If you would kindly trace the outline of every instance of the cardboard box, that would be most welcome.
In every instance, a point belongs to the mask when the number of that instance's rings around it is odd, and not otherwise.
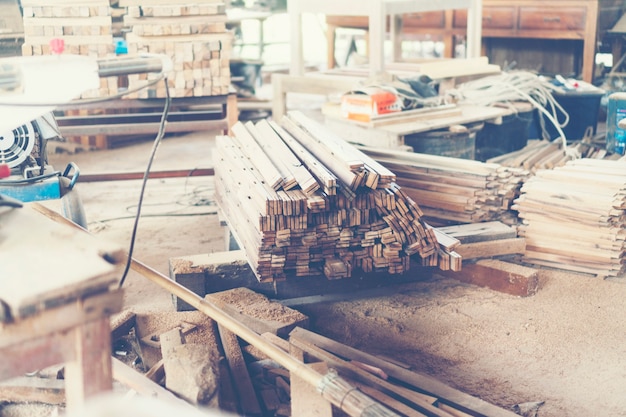
[[[358,90],[352,91],[343,95],[341,99],[341,113],[342,117],[352,120],[366,122],[372,121],[377,116],[394,112],[398,112],[402,110],[401,103],[396,95],[392,91],[377,87],[368,87]]]

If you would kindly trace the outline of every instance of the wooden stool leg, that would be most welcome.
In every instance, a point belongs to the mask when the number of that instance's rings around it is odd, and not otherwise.
[[[75,360],[65,364],[66,398],[68,409],[73,409],[80,406],[86,398],[103,392],[112,390],[112,383],[110,322],[108,316],[79,326],[73,330],[74,336],[74,342]]]

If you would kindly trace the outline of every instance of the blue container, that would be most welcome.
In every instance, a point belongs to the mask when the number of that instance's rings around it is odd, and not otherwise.
[[[621,120],[626,118],[626,92],[618,92],[612,94],[608,97],[607,108],[607,126],[606,147],[607,151],[623,155],[625,154],[626,140],[626,130],[622,128],[618,125]]]
[[[592,130],[592,135],[596,133],[601,100],[606,94],[604,90],[582,81],[577,82],[581,85],[575,89],[557,88],[552,94],[554,98],[563,108],[569,116],[569,122],[562,129],[567,139],[572,140],[577,140],[582,139],[589,128]],[[528,139],[538,139],[543,137],[541,127],[542,119],[546,128],[546,132],[550,140],[555,139],[559,137],[559,133],[549,120],[536,109],[533,122],[529,128],[528,135]],[[558,118],[560,123],[564,122],[564,116],[559,113]]]

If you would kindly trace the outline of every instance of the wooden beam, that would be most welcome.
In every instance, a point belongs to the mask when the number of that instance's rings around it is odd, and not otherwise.
[[[466,263],[463,270],[459,272],[451,272],[447,271],[439,273],[441,275],[471,284],[489,288],[498,291],[513,295],[525,297],[533,295],[540,289],[540,281],[538,272],[536,269],[512,263],[494,259],[480,260],[474,264]]]

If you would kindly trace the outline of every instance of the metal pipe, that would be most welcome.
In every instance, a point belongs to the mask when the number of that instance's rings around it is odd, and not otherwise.
[[[156,73],[164,71],[164,65],[163,58],[159,56],[141,56],[137,57],[120,57],[105,59],[100,59],[97,61],[98,65],[98,75],[103,78],[106,77],[145,73],[156,72]]]

